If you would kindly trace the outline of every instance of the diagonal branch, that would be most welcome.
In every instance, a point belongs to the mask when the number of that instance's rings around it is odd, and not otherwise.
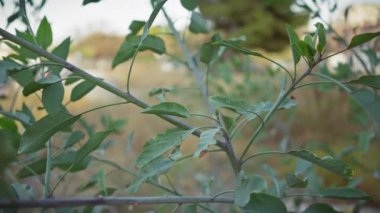
[[[184,204],[197,203],[195,204],[204,203],[220,203],[233,204],[233,198],[222,197],[204,196],[153,196],[151,197],[93,197],[61,198],[51,199],[29,200],[0,200],[0,208],[56,208],[63,207],[84,206],[107,205],[137,205],[160,204]]]

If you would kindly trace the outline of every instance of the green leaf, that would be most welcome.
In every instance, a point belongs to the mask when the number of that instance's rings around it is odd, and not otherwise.
[[[72,73],[67,77],[67,79],[65,81],[65,85],[70,85],[82,79],[82,77],[77,75],[78,74]]]
[[[37,81],[33,81],[29,83],[26,85],[25,86],[22,92],[24,96],[27,96],[41,89],[50,85],[58,82],[61,81],[60,76],[56,75],[49,75],[48,77],[40,79]]]
[[[356,47],[373,39],[379,36],[380,34],[380,32],[377,32],[373,33],[366,33],[354,36],[351,41],[348,47],[348,48],[352,48]]]
[[[194,10],[198,5],[198,0],[181,0],[181,5],[186,9],[190,11]]]
[[[306,209],[305,209],[303,213],[340,213],[337,211],[331,206],[327,204],[321,203],[315,203],[311,205]]]
[[[159,134],[154,138],[150,140],[145,144],[141,153],[138,157],[136,161],[136,167],[141,168],[153,160],[157,158],[176,146],[180,145],[184,138],[191,134],[194,130],[186,130],[173,129],[169,130],[164,133]]]
[[[139,170],[137,176],[128,188],[128,192],[133,193],[137,192],[140,188],[141,184],[152,178],[158,177],[159,176],[168,172],[173,165],[174,163],[172,160],[165,157],[159,157],[151,161]]]
[[[303,188],[307,187],[308,183],[308,179],[306,178],[301,179],[301,178],[293,174],[286,174],[286,183],[288,187],[293,188]]]
[[[302,150],[300,151],[292,151],[288,152],[289,154],[297,157],[315,164],[323,168],[327,169],[327,170],[347,179],[351,179],[353,175],[353,170],[349,165],[344,162],[340,160],[335,159],[331,158],[333,157],[327,156],[323,158],[320,158],[306,150]]]
[[[15,70],[17,70],[23,67],[19,64],[15,62],[11,61],[7,61],[3,60],[5,61],[0,61],[0,86],[6,83],[8,78],[8,71]]]
[[[64,171],[72,172],[76,172],[81,171],[86,169],[90,163],[92,159],[90,156],[88,156],[84,157],[81,161],[76,161],[76,158],[77,154],[78,153],[72,151],[65,153],[64,153],[58,156],[53,159],[53,163],[54,167],[56,167]]]
[[[94,3],[102,1],[100,0],[83,0],[82,6],[83,4],[83,6],[89,4],[90,3]]]
[[[342,199],[354,199],[365,200],[372,199],[370,198],[372,197],[367,194],[366,193],[354,188],[347,188],[341,187],[343,188],[330,188],[320,192],[320,196],[325,197],[335,198]]]
[[[1,118],[0,122],[2,126],[1,125],[0,132],[1,143],[0,156],[0,173],[3,173],[3,171],[9,164],[17,159],[17,148],[19,144],[20,140],[20,136],[17,131],[14,130],[13,127],[4,128],[4,124],[5,125],[11,124],[12,126],[16,124],[14,122],[10,120],[5,118]]]
[[[197,209],[197,204],[189,204],[191,205],[186,205],[185,210],[184,208],[184,213],[194,213],[198,212]]]
[[[56,47],[52,50],[52,54],[53,54],[64,60],[66,60],[68,56],[70,48],[71,41],[69,36],[69,38],[67,38],[63,41]],[[52,73],[57,75],[60,73],[63,68],[62,66],[51,65],[49,66],[48,66]]]
[[[41,21],[37,31],[36,38],[37,42],[41,47],[45,49],[51,45],[53,40],[53,36],[52,31],[50,24],[45,16]]]
[[[0,199],[3,200],[17,200],[19,199],[17,193],[13,187],[9,184],[0,179]]]
[[[152,35],[147,35],[147,36],[142,43],[139,49],[139,51],[151,50],[152,51],[160,55],[166,52],[166,49],[164,41],[159,37]]]
[[[43,105],[46,111],[50,114],[60,112],[65,107],[61,104],[64,98],[64,88],[61,82],[58,82],[53,84],[46,86],[48,87],[43,88],[42,95],[42,99]]]
[[[356,102],[366,111],[368,115],[375,123],[377,127],[377,130],[380,131],[380,110],[379,112],[380,106],[380,98],[372,91],[368,89],[362,88],[361,89],[353,91],[351,94]]]
[[[234,199],[234,204],[235,204],[241,207],[247,205],[250,200],[250,197],[252,193],[261,193],[265,191],[267,187],[267,185],[266,181],[263,177],[258,175],[254,175],[246,178],[242,171],[238,176],[237,185],[235,190]]]
[[[93,90],[96,86],[96,85],[91,82],[90,82],[86,80],[83,81],[74,87],[71,93],[70,100],[74,102],[75,101],[79,100]]]
[[[318,38],[317,51],[321,54],[325,51],[326,41],[326,29],[324,27],[322,23],[318,23],[315,25],[317,28]]]
[[[69,114],[65,113],[53,113],[55,114],[50,114],[44,117],[38,121],[28,128],[26,130],[22,136],[18,153],[20,154],[27,153],[31,153],[42,149],[49,138],[62,129],[71,125],[77,121],[80,117],[80,115],[73,116]]]
[[[212,62],[216,55],[218,50],[215,46],[208,42],[202,45],[200,52],[200,61],[208,65],[209,64]]]
[[[358,134],[358,148],[360,151],[365,153],[366,152],[369,150],[370,144],[372,140],[375,136],[375,133],[371,131],[363,131]]]
[[[286,207],[284,204],[280,199],[271,195],[260,193],[252,193],[248,204],[242,208],[242,212],[245,213],[260,213],[267,212],[286,213],[287,211]]]
[[[23,87],[24,87],[34,81],[34,69],[22,69],[20,70],[19,70],[12,72],[9,73],[9,76],[14,79],[17,83]]]
[[[248,49],[240,46],[237,41],[229,40],[225,41],[217,41],[213,43],[214,45],[223,46],[230,48],[241,53],[245,55],[250,55],[260,57],[264,57],[261,53],[255,52]]]
[[[190,26],[189,25],[189,30],[194,33],[207,33],[209,32],[209,28],[207,22],[199,12],[192,12]]]
[[[85,137],[84,133],[78,130],[79,131],[75,131],[71,133],[71,134],[65,142],[64,144],[64,148],[68,148],[71,147],[81,140]]]
[[[78,150],[76,155],[75,158],[75,162],[77,163],[84,159],[87,156],[93,151],[97,149],[99,146],[112,131],[108,130],[109,131],[104,131],[95,133],[95,134],[90,136],[89,140]]]
[[[314,48],[304,41],[300,40],[299,42],[298,40],[298,44],[301,52],[301,55],[306,57],[308,59],[309,63],[313,63],[314,61],[314,57],[316,53],[316,50]]]
[[[197,158],[199,158],[202,152],[207,151],[209,145],[213,145],[217,143],[216,139],[215,138],[216,134],[220,132],[220,128],[212,128],[214,129],[209,129],[205,131],[202,132],[200,136],[200,141],[194,153],[194,157]]]
[[[187,115],[189,112],[185,107],[177,103],[173,102],[164,102],[147,108],[142,111],[142,113],[148,114],[163,115],[170,115],[174,116],[183,117],[185,118],[189,116]]]
[[[286,29],[288,34],[289,39],[292,52],[293,57],[294,65],[297,65],[299,62],[301,58],[301,55],[299,46],[298,41],[299,43],[299,39],[293,28],[289,25],[286,25]]]
[[[46,158],[45,158],[38,160],[28,164],[19,171],[16,173],[17,178],[22,179],[27,177],[34,176],[35,174],[39,175],[45,173],[46,169]]]
[[[39,55],[35,53],[25,47],[23,47],[21,46],[18,50],[17,48],[17,52],[24,57],[32,59],[36,59],[38,56]],[[23,32],[16,30],[16,36],[20,38],[30,42],[34,44],[35,42],[34,37],[27,31]]]
[[[380,75],[368,75],[366,76],[362,76],[358,79],[349,81],[348,83],[353,84],[358,84],[371,87],[376,89],[380,89]]]
[[[130,29],[133,35],[139,34],[137,33],[143,28],[146,23],[147,22],[143,21],[133,20],[131,24],[129,25],[129,29]]]

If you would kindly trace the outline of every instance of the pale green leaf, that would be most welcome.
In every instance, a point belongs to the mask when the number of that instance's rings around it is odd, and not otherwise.
[[[209,32],[209,28],[207,22],[199,12],[192,12],[190,26],[189,25],[189,30],[194,33],[207,33]]]
[[[53,36],[51,27],[46,17],[44,17],[41,21],[37,31],[36,38],[37,42],[41,47],[45,49],[51,45],[53,41]]]
[[[186,130],[172,129],[170,130],[169,130],[164,133],[159,134],[154,138],[150,140],[145,144],[141,153],[138,157],[136,161],[136,167],[141,168],[153,160],[157,158],[176,146],[180,145],[183,140],[195,130]]]
[[[134,193],[138,191],[142,183],[143,183],[152,178],[158,177],[159,176],[168,172],[173,165],[174,163],[172,160],[165,157],[158,157],[151,161],[139,170],[137,176],[128,188],[129,193]]]
[[[49,138],[62,129],[71,125],[77,121],[80,117],[80,115],[75,116],[65,113],[53,113],[55,114],[50,114],[44,117],[38,121],[28,128],[26,130],[22,136],[20,144],[20,147],[18,151],[19,154],[26,153],[31,153],[39,150],[44,148],[45,144]]]
[[[328,170],[329,171],[334,173],[345,178],[350,179],[352,178],[354,172],[352,168],[346,163],[340,160],[335,159],[329,156],[327,156],[323,158],[318,157],[314,154],[313,154],[306,150],[303,150],[299,151],[290,151],[288,152],[289,154],[297,157],[310,162]]]
[[[266,191],[267,185],[266,181],[262,176],[256,175],[251,176],[247,177],[241,172],[238,177],[237,184],[234,195],[234,204],[238,205],[238,206],[242,207],[248,204],[249,201],[252,193],[262,193]]]
[[[194,153],[194,157],[199,158],[202,152],[207,151],[209,145],[215,145],[217,142],[215,136],[220,132],[220,128],[215,128],[213,129],[209,129],[202,132],[200,136],[200,141]]]
[[[168,115],[176,116],[181,117],[188,117],[188,115],[189,111],[183,106],[177,103],[173,102],[164,102],[147,108],[142,111],[142,113],[148,114],[163,115],[163,114]]]

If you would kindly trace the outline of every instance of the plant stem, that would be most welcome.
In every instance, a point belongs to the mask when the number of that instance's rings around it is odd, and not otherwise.
[[[310,86],[325,84],[334,84],[334,82],[328,81],[318,81],[320,82],[315,82],[307,83],[300,85],[294,88],[297,89]]]
[[[336,84],[344,90],[349,93],[353,92],[352,91],[351,89],[346,86],[341,82],[327,75],[320,73],[313,73],[310,75],[321,77],[319,78],[323,78],[330,81],[331,82]]]
[[[88,197],[66,198],[31,200],[0,200],[0,207],[3,208],[39,208],[37,207],[46,208],[71,207],[76,206],[84,206],[107,205],[141,205],[164,204],[189,204],[193,203],[197,204],[202,203],[222,203],[231,204],[234,202],[233,198],[219,197],[215,198],[211,196],[152,196],[150,197]]]
[[[259,156],[270,155],[286,155],[290,154],[288,152],[274,151],[268,151],[264,152],[261,152],[253,154],[249,156],[245,159],[242,162],[242,164],[249,160],[249,159],[254,158]]]
[[[52,142],[50,138],[46,144],[46,151],[47,149],[46,156],[46,161],[45,176],[43,190],[43,197],[45,198],[49,198],[50,196],[50,181],[51,177],[52,161],[52,152],[51,154],[52,144],[51,144]]]

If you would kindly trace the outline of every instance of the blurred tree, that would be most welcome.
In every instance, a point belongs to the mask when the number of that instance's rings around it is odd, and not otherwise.
[[[257,47],[262,48],[268,51],[279,51],[288,46],[288,37],[283,24],[289,24],[296,27],[307,23],[309,17],[305,14],[297,14],[290,9],[294,1],[291,0],[205,0],[199,1],[200,9],[204,16],[212,20],[215,24],[216,29],[226,31],[230,36],[247,35],[247,40],[246,45],[252,47]]]

